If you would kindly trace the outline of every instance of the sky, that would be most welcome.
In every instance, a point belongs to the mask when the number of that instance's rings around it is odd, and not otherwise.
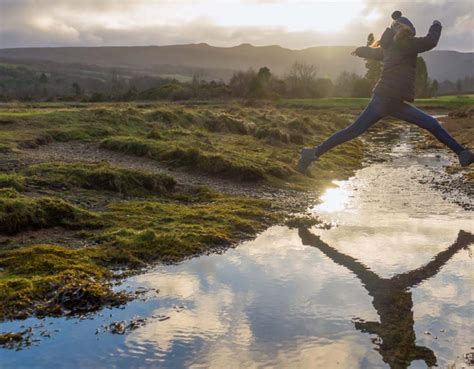
[[[199,0],[192,1],[186,0],[0,0],[0,48],[20,47],[75,46],[111,46],[162,45],[200,43],[226,47],[247,43],[259,46],[266,45],[278,45],[294,49],[325,45],[364,45],[368,33],[373,32],[377,38],[391,22],[390,14],[395,10],[399,10],[415,24],[418,36],[424,36],[434,19],[440,20],[444,27],[438,49],[465,51],[474,51],[474,0],[394,0],[390,1],[372,0],[327,0],[323,1],[293,0],[223,0],[219,1]]]

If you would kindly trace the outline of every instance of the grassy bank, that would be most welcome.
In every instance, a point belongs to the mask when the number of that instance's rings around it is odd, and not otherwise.
[[[239,186],[243,181],[257,188],[262,185],[301,190],[322,188],[335,179],[347,177],[360,167],[364,152],[362,142],[357,140],[337,149],[316,165],[313,176],[304,176],[294,171],[299,151],[303,145],[314,145],[333,132],[347,125],[353,115],[344,112],[322,111],[316,114],[287,108],[209,105],[149,104],[117,104],[96,105],[46,104],[33,107],[26,105],[10,105],[0,109],[0,154],[5,160],[0,168],[0,320],[36,316],[78,314],[124,303],[131,297],[113,290],[114,270],[121,267],[133,271],[157,262],[175,262],[230,245],[252,236],[283,219],[284,211],[277,204],[251,197],[233,196],[178,182],[168,174],[115,166],[102,162],[87,162],[78,157],[72,162],[51,162],[33,154],[52,142],[80,142],[112,152],[130,155],[140,162],[143,157],[156,162],[159,166],[208,176],[209,181],[224,179]],[[25,149],[32,153],[33,160],[20,160]],[[6,162],[13,162],[14,166],[6,167]]]
[[[115,267],[126,267],[132,270],[146,266],[153,262],[174,262],[221,247],[230,245],[238,240],[253,236],[270,224],[280,220],[282,216],[271,210],[271,204],[264,201],[219,195],[203,189],[190,189],[186,192],[170,190],[157,196],[153,189],[145,200],[136,198],[126,200],[115,197],[108,183],[100,190],[96,183],[94,190],[86,191],[87,202],[91,203],[100,196],[107,196],[109,202],[105,208],[99,211],[87,210],[63,200],[61,196],[70,195],[71,186],[54,195],[40,197],[27,195],[31,182],[37,184],[38,176],[49,186],[49,177],[37,173],[35,179],[25,181],[22,194],[11,188],[0,190],[0,234],[11,236],[11,242],[4,242],[0,249],[0,319],[21,318],[31,315],[51,315],[72,314],[94,310],[106,305],[115,305],[127,301],[127,296],[113,291],[110,282]],[[53,237],[48,244],[34,245],[34,232],[45,231],[58,225],[71,232],[71,237],[87,243],[86,247],[72,248],[70,244],[56,245]],[[16,244],[14,236],[29,230],[33,243],[21,246]],[[141,189],[137,183],[137,189],[142,194],[149,190],[146,184]],[[82,187],[83,183],[72,184],[69,179],[69,185]]]
[[[307,189],[329,183],[333,179],[345,177],[357,166],[363,155],[362,143],[357,140],[337,149],[315,166],[318,176],[312,179],[299,174],[294,170],[301,146],[315,145],[335,131],[347,125],[353,118],[352,114],[330,111],[308,112],[291,109],[279,109],[272,107],[254,108],[237,105],[220,106],[186,106],[175,104],[144,105],[134,104],[81,105],[77,107],[48,104],[31,108],[14,105],[0,110],[0,151],[13,152],[26,148],[33,148],[55,141],[80,141],[99,145],[103,148],[140,157],[148,157],[162,164],[216,177],[237,181],[262,182],[281,187]],[[331,178],[327,182],[322,178]]]

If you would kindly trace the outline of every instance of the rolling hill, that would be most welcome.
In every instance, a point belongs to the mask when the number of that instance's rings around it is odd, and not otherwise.
[[[276,46],[268,46],[258,47],[247,44],[231,47],[214,47],[207,44],[189,44],[185,45],[120,47],[73,47],[0,49],[0,57],[4,60],[52,61],[59,63],[78,64],[88,66],[111,68],[118,68],[144,74],[172,74],[191,75],[198,73],[207,79],[229,79],[234,71],[267,66],[276,74],[281,75],[287,71],[290,65],[296,61],[309,63],[318,66],[320,76],[335,78],[343,71],[347,71],[362,74],[364,70],[364,63],[362,59],[351,57],[350,52],[355,48],[351,46],[325,46],[294,50]],[[422,55],[427,63],[430,77],[440,80],[455,80],[474,74],[474,53],[464,53],[453,51],[435,50]]]

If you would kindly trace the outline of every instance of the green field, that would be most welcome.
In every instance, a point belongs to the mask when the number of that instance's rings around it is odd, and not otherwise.
[[[320,98],[318,99],[283,99],[278,101],[277,106],[284,107],[318,108],[337,108],[362,109],[367,105],[371,98]],[[442,96],[433,98],[417,99],[414,104],[422,108],[445,109],[455,109],[470,105],[474,105],[474,95],[460,95],[458,96]]]

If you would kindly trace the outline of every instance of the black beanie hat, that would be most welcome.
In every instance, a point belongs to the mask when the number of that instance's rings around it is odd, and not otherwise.
[[[416,30],[414,26],[411,21],[407,18],[402,16],[402,15],[401,11],[397,10],[398,11],[394,11],[391,16],[394,21],[392,24],[392,27],[396,22],[401,23],[409,27],[414,35],[416,35]]]

